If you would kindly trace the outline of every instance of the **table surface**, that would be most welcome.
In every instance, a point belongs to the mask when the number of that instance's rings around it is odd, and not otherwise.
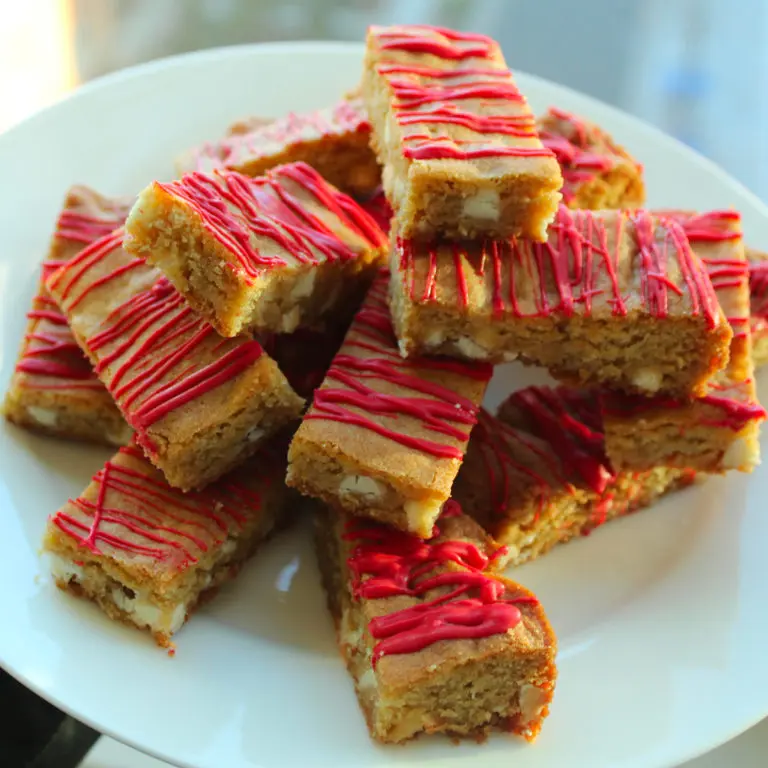
[[[282,39],[361,39],[368,23],[435,23],[493,34],[501,43],[511,66],[560,82],[614,104],[661,127],[716,161],[767,201],[768,192],[768,101],[763,96],[768,87],[768,0],[728,3],[717,0],[645,0],[641,4],[631,0],[540,0],[536,4],[513,0],[302,0],[187,0],[175,3],[152,0],[31,0],[25,3],[0,2],[0,132],[63,95],[78,84],[114,70],[154,58],[212,46]],[[765,765],[768,752],[768,720],[726,746],[687,764],[685,768],[751,768]],[[158,768],[164,764],[102,737],[80,766],[84,768]]]

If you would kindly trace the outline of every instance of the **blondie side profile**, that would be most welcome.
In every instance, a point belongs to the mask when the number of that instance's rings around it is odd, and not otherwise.
[[[48,278],[46,286],[68,319],[74,335],[131,426],[148,458],[163,472],[170,485],[185,490],[203,487],[243,461],[270,435],[299,417],[304,403],[257,341],[244,338],[224,339],[189,307],[168,280],[141,258],[126,253],[121,246],[124,232],[118,230],[88,247]]]
[[[553,107],[537,120],[537,129],[543,145],[552,151],[559,162],[564,182],[561,191],[564,203],[571,208],[598,210],[607,209],[630,209],[641,208],[645,201],[645,192],[642,165],[638,162],[606,132],[598,126],[568,112]]]
[[[565,388],[529,387],[514,393],[500,406],[498,418],[482,410],[471,438],[466,458],[454,486],[454,497],[466,512],[476,520],[499,542],[509,548],[505,556],[512,565],[520,565],[541,556],[557,545],[587,534],[608,521],[648,505],[667,492],[694,482],[695,472],[662,467],[643,472],[629,471],[615,472],[606,458],[599,400],[593,391]]]
[[[306,495],[313,496],[352,514],[373,518],[427,538],[448,498],[492,371],[491,366],[440,359],[421,359],[405,362],[399,357],[386,302],[388,275],[382,274],[375,282],[354,321],[290,446],[287,483]]]
[[[22,427],[54,436],[119,446],[129,442],[132,432],[111,397],[94,373],[91,365],[82,353],[70,331],[66,319],[45,288],[45,279],[89,244],[122,225],[133,201],[129,199],[110,199],[84,186],[73,186],[66,195],[42,270],[41,278],[29,313],[26,331],[3,406],[3,413],[8,420]]]
[[[546,228],[553,218],[561,195],[562,177],[555,155],[541,144],[532,111],[516,85],[497,43],[487,36],[421,25],[369,27],[362,85],[363,95],[372,126],[372,142],[383,169],[383,184],[403,236],[424,239],[522,236],[545,241]]]
[[[760,463],[759,428],[766,415],[757,398],[751,340],[749,272],[742,237],[740,215],[734,211],[714,211],[702,214],[676,211],[658,212],[672,217],[683,226],[691,244],[707,268],[719,302],[733,330],[728,365],[713,377],[704,396],[682,401],[667,397],[649,398],[606,391],[603,400],[606,450],[614,469],[646,470],[659,466],[693,469],[700,472],[716,473],[735,469],[749,473]]]
[[[369,143],[370,125],[360,96],[341,100],[329,107],[304,113],[290,113],[277,119],[251,118],[233,124],[224,138],[218,141],[206,143],[185,153],[178,158],[176,165],[179,177],[188,172],[210,173],[214,169],[233,170],[249,176],[259,176],[275,166],[301,161],[313,167],[324,179],[345,192],[360,196],[370,195],[381,183],[381,170]]]
[[[94,601],[109,617],[150,631],[158,645],[168,647],[172,635],[179,630],[199,602],[212,595],[218,586],[236,575],[240,566],[288,513],[289,491],[279,479],[284,470],[287,439],[263,448],[236,471],[202,491],[184,494],[170,487],[134,444],[121,449],[97,474],[79,497],[69,501],[47,521],[44,545],[56,583],[62,589]]]
[[[576,385],[598,385],[642,394],[663,393],[686,397],[705,393],[710,377],[727,363],[732,331],[718,303],[707,271],[678,223],[646,211],[573,211],[561,205],[546,244],[518,240],[423,244],[396,236],[391,258],[391,308],[395,329],[403,355],[442,354],[495,363],[516,359],[544,366],[557,378]]]
[[[323,510],[316,512],[316,546],[329,606],[335,620],[339,645],[355,687],[371,736],[382,743],[400,743],[421,734],[445,733],[453,736],[483,738],[491,729],[506,730],[533,741],[541,728],[554,692],[556,640],[542,607],[532,594],[512,581],[486,573],[495,555],[488,549],[487,538],[459,512],[458,505],[449,501],[431,537],[426,541],[376,523]]]
[[[747,256],[749,263],[750,304],[752,347],[753,361],[756,367],[761,367],[768,363],[768,254],[747,247]]]
[[[193,173],[171,183],[155,182],[142,191],[126,222],[125,248],[161,269],[190,304],[226,338],[249,332],[289,332],[302,325],[311,325],[332,309],[343,306],[354,292],[370,283],[386,256],[388,240],[374,220],[356,202],[324,181],[319,174],[303,162],[270,169],[265,176],[253,179],[234,172]]]

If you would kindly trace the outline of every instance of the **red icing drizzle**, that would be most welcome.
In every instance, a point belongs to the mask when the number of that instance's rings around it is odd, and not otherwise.
[[[34,380],[24,379],[21,384],[28,389],[65,390],[101,390],[102,386],[76,342],[65,318],[42,284],[33,302],[33,310],[26,315],[33,323],[25,337],[26,343],[16,367],[17,372],[33,376]],[[65,209],[59,214],[54,238],[87,245],[108,234],[123,222],[128,209],[116,207],[114,211],[104,211],[101,216],[94,216],[75,210]],[[64,261],[47,259],[42,266],[42,281],[63,265]]]
[[[158,277],[150,287],[135,294],[111,311],[102,322],[100,330],[86,340],[88,351],[98,358],[97,373],[106,375],[108,389],[119,404],[127,421],[136,431],[138,440],[148,452],[156,450],[146,431],[163,417],[233,379],[251,367],[264,354],[261,345],[253,340],[242,339],[222,340],[211,346],[218,338],[213,328],[193,311],[165,277]],[[140,257],[132,258],[99,278],[92,277],[90,271],[120,247],[121,231],[97,242],[83,251],[49,280],[49,286],[59,294],[67,309],[76,306],[95,289],[104,287],[129,271],[150,269]],[[201,364],[200,354],[212,357],[209,363]]]
[[[317,172],[305,163],[294,163],[273,169],[264,176],[251,178],[232,171],[215,171],[209,175],[195,172],[184,176],[182,180],[157,185],[169,194],[184,201],[201,220],[207,232],[236,257],[241,272],[251,280],[261,275],[264,270],[289,266],[288,258],[275,251],[281,248],[299,263],[318,264],[324,261],[352,260],[358,257],[359,252],[345,241],[317,214],[312,212],[290,187],[294,185],[310,195],[322,211],[333,216],[338,222],[337,231],[344,229],[362,239],[368,248],[385,248],[387,239],[372,217],[350,198],[325,182]],[[253,242],[254,237],[272,240],[273,246],[261,251]]]
[[[481,460],[487,478],[495,514],[505,515],[518,497],[520,475],[528,477],[537,489],[539,496],[539,512],[543,511],[550,499],[552,481],[572,492],[576,477],[579,484],[601,495],[615,478],[605,454],[598,399],[583,391],[560,388],[529,387],[513,394],[509,400],[525,413],[530,422],[525,428],[512,427],[482,410],[472,437],[472,444]],[[546,467],[546,473],[542,473],[537,467]]]
[[[406,596],[423,599],[413,606],[374,618],[369,624],[369,632],[376,641],[372,656],[373,666],[384,656],[417,652],[442,640],[477,639],[507,632],[519,623],[522,616],[517,604],[538,602],[528,594],[505,599],[507,590],[504,584],[483,572],[490,560],[472,541],[440,539],[439,521],[433,538],[425,541],[414,536],[373,523],[352,519],[346,523],[344,538],[355,543],[348,560],[353,596],[361,600],[375,600],[398,596]],[[432,590],[440,590],[434,597],[426,598]],[[449,563],[458,568],[445,569]]]
[[[616,162],[616,156],[608,152],[593,152],[593,143],[590,136],[590,130],[595,130],[575,115],[551,107],[546,115],[561,124],[566,123],[568,136],[564,133],[561,125],[555,130],[549,127],[539,129],[539,136],[544,146],[552,151],[560,164],[564,182],[561,192],[565,203],[572,203],[579,186],[612,169]]]
[[[95,501],[82,496],[69,502],[75,509],[62,509],[53,516],[52,523],[96,555],[118,551],[152,560],[169,563],[181,570],[197,562],[205,553],[222,545],[232,532],[242,530],[249,517],[262,506],[258,492],[230,478],[218,482],[201,491],[182,493],[171,488],[161,479],[136,446],[132,445],[124,448],[95,475],[92,482],[99,486]],[[270,454],[263,453],[258,464],[254,463],[254,472],[263,473],[255,467],[272,466]]]
[[[491,366],[438,359],[403,360],[398,353],[386,299],[388,275],[382,275],[374,283],[362,308],[357,314],[340,353],[335,357],[324,384],[315,394],[313,405],[305,418],[340,422],[369,430],[409,448],[440,458],[462,460],[465,446],[455,446],[453,441],[466,442],[476,421],[478,405],[448,388],[427,379],[421,374],[431,372],[444,372],[481,381],[488,381],[492,372]],[[435,434],[435,439],[418,437],[398,428],[396,422],[400,416],[418,420],[424,429]],[[366,383],[383,382],[396,389],[396,393],[382,393]],[[368,417],[374,414],[389,418],[393,425],[388,427]],[[370,357],[352,353],[354,348],[374,353]]]
[[[403,133],[403,155],[414,160],[448,159],[467,160],[500,157],[551,157],[553,153],[538,142],[535,121],[509,70],[499,60],[498,47],[491,39],[482,35],[455,32],[443,28],[416,25],[387,28],[372,28],[371,33],[381,51],[431,55],[443,60],[455,62],[470,58],[482,59],[482,64],[446,68],[391,60],[386,54],[376,71],[385,78],[395,97],[393,111],[400,126],[417,128]],[[459,126],[474,134],[469,140],[425,130],[429,126]],[[514,104],[516,114],[508,113]],[[521,146],[522,141],[528,141],[530,146]],[[501,113],[485,114],[494,109]]]
[[[372,216],[383,232],[389,232],[393,211],[386,197],[382,187],[379,187],[373,195],[360,203],[362,208]]]
[[[719,321],[719,309],[712,285],[693,254],[683,231],[677,223],[640,211],[606,218],[587,210],[573,210],[561,205],[551,227],[548,242],[540,243],[514,238],[502,241],[483,241],[477,259],[471,260],[470,253],[457,244],[452,245],[457,298],[461,308],[468,308],[467,268],[474,269],[481,275],[490,275],[493,313],[497,316],[546,317],[553,315],[572,316],[581,304],[585,315],[591,314],[594,297],[600,296],[611,305],[613,315],[627,315],[627,301],[619,286],[619,254],[616,244],[621,242],[627,220],[631,221],[638,255],[634,261],[640,277],[639,298],[645,310],[654,317],[663,318],[668,315],[668,293],[680,295],[685,291],[670,280],[667,267],[673,261],[679,265],[691,304],[691,314],[704,316],[711,328]],[[397,244],[406,291],[413,302],[437,300],[435,281],[438,274],[438,248],[400,239]],[[417,284],[416,253],[426,249],[427,267],[422,291]],[[607,278],[610,294],[597,285],[600,276]],[[521,294],[534,304],[530,312],[523,309]],[[527,288],[534,278],[538,288],[531,293]],[[609,248],[609,234],[615,245]],[[439,267],[448,272],[447,265]]]

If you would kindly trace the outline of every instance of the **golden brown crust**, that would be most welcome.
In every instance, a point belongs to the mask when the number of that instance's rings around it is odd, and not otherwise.
[[[517,604],[522,614],[519,623],[505,633],[474,639],[439,640],[415,652],[383,656],[374,667],[371,661],[375,643],[367,628],[371,620],[403,610],[440,595],[440,588],[427,593],[421,598],[402,596],[381,599],[353,598],[347,560],[355,546],[345,535],[345,517],[318,510],[316,520],[317,551],[330,608],[336,620],[341,652],[354,679],[357,693],[372,737],[386,743],[401,742],[422,733],[446,733],[457,736],[481,738],[494,728],[508,729],[533,741],[546,715],[554,688],[556,640],[540,605],[527,590],[506,579],[498,579],[504,586],[504,600],[531,600]],[[473,539],[472,527],[461,521],[458,529],[449,529],[447,519],[445,529],[433,543],[462,540],[484,547],[484,539]],[[445,568],[460,568],[449,563]]]
[[[459,33],[419,25],[369,28],[362,89],[372,126],[372,144],[383,167],[383,184],[404,235],[424,239],[440,236],[459,238],[488,236],[500,238],[517,234],[541,240],[558,204],[562,179],[557,162],[537,138],[532,112],[518,91],[497,44],[489,38],[462,40]],[[486,88],[474,96],[454,100],[453,89],[473,88],[482,82]],[[494,122],[505,123],[504,133],[493,132]],[[461,120],[447,120],[437,115],[449,112]],[[485,74],[465,74],[467,70],[481,69]],[[467,48],[476,48],[476,55],[466,56]],[[497,87],[507,98],[495,98]],[[408,116],[399,115],[398,110],[409,110]],[[507,131],[509,125],[516,125],[518,130]],[[439,54],[444,47],[449,54]]]
[[[350,199],[325,182],[306,165],[280,166],[252,183],[234,174],[193,175],[169,184],[152,183],[141,194],[126,223],[126,248],[161,269],[187,300],[221,334],[229,338],[243,333],[288,332],[319,321],[324,314],[353,300],[355,294],[368,285],[385,258],[386,238],[374,221]],[[210,214],[221,207],[226,214]]]
[[[201,492],[184,494],[171,488],[134,445],[123,449],[110,460],[78,498],[68,502],[48,520],[43,549],[51,556],[54,576],[59,586],[96,602],[110,617],[150,630],[163,647],[200,601],[237,573],[238,568],[288,513],[291,493],[282,483],[272,482],[284,472],[286,440],[264,450],[225,479]]]
[[[93,363],[105,361],[98,375],[108,388],[112,387],[127,421],[139,430],[143,447],[154,464],[160,468],[171,485],[186,490],[203,487],[250,457],[264,440],[300,416],[304,401],[292,390],[272,359],[255,343],[246,339],[224,340],[192,312],[155,269],[121,249],[119,232],[114,243],[106,243],[98,258],[91,259],[86,266],[71,265],[50,278],[47,285],[64,310],[80,346],[88,352]],[[153,396],[185,386],[191,389],[188,401],[167,409],[159,402],[160,414],[145,424],[136,411]],[[92,339],[105,332],[107,341],[94,349]],[[125,331],[129,318],[138,323],[139,333]],[[222,360],[235,360],[235,367],[224,366]],[[155,375],[143,375],[145,365]],[[174,347],[162,342],[170,336]]]
[[[386,310],[386,275],[375,281],[290,447],[287,482],[302,492],[358,515],[370,517],[428,537],[458,471],[477,407],[482,400],[491,371],[488,367],[436,361],[407,364],[400,360]]]

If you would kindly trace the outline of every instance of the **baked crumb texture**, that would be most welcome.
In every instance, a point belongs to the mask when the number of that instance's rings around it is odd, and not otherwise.
[[[752,353],[755,366],[761,367],[768,363],[768,254],[751,248],[746,248],[749,265],[750,301],[750,311],[751,317],[750,326],[752,341]]]
[[[200,601],[212,595],[222,583],[234,577],[242,564],[288,512],[290,493],[283,483],[273,481],[284,472],[286,441],[262,449],[234,473],[201,491],[184,494],[168,486],[163,477],[144,457],[141,449],[132,444],[121,449],[102,469],[78,498],[69,501],[49,519],[43,543],[57,584],[62,589],[94,601],[109,617],[150,631],[158,645],[168,647],[172,635],[177,632]]]
[[[289,452],[288,484],[339,509],[377,520],[428,538],[458,472],[492,369],[484,364],[468,364],[460,361],[425,359],[403,362],[398,353],[386,301],[388,274],[382,273],[370,290],[292,442]]]
[[[187,152],[177,159],[176,165],[179,177],[188,172],[210,173],[213,169],[230,169],[249,176],[259,176],[275,166],[295,162],[304,162],[316,169],[328,182],[348,193],[365,197],[373,193],[380,183],[381,173],[376,157],[369,144],[370,126],[361,98],[357,97],[342,100],[329,107],[304,113],[290,113],[274,120],[257,117],[248,118],[232,124],[223,139],[203,145]]]
[[[122,225],[133,200],[107,198],[86,187],[74,186],[68,191],[52,237],[47,257],[42,266],[40,282],[29,313],[26,331],[2,409],[6,418],[21,427],[53,436],[118,446],[129,442],[132,432],[80,349],[70,331],[66,319],[44,286],[46,278],[91,243]]]
[[[317,321],[325,314],[349,302],[354,293],[369,283],[384,260],[389,242],[377,223],[351,198],[335,189],[306,163],[296,163],[269,170],[264,177],[252,178],[233,172],[191,173],[171,183],[154,182],[141,192],[127,220],[125,246],[131,254],[142,256],[162,271],[189,303],[224,336],[232,337],[245,332],[289,332]]]
[[[734,211],[717,211],[701,214],[677,211],[659,211],[658,215],[669,215],[682,225],[692,246],[708,271],[719,302],[733,330],[728,366],[712,378],[703,397],[681,401],[670,397],[649,398],[606,392],[604,398],[604,423],[607,455],[615,469],[647,470],[661,466],[715,473],[736,469],[750,473],[760,462],[759,428],[766,415],[757,398],[751,342],[749,272],[742,239],[740,215]]]
[[[598,210],[605,209],[633,209],[642,207],[645,201],[645,193],[642,165],[638,162],[606,132],[596,125],[565,111],[553,107],[537,120],[537,128],[542,144],[554,153],[560,166],[564,182],[561,190],[563,201],[569,208]]]
[[[140,258],[122,250],[123,230],[117,230],[87,247],[48,278],[46,286],[68,319],[74,335],[117,404],[150,461],[162,470],[169,484],[183,490],[202,488],[245,460],[272,434],[300,416],[304,403],[257,341],[244,338],[224,339],[189,307],[167,278]]]
[[[454,487],[454,499],[498,541],[508,547],[506,557],[513,566],[526,563],[574,537],[588,534],[607,521],[649,505],[667,491],[692,483],[695,473],[691,470],[660,467],[645,471],[614,471],[606,457],[599,399],[595,392],[563,388],[530,387],[514,393],[501,405],[497,418],[483,410],[473,432],[466,458]]]
[[[319,510],[316,520],[316,546],[328,602],[336,623],[339,646],[352,678],[371,736],[379,742],[400,743],[421,734],[443,733],[460,737],[484,738],[492,729],[506,730],[534,741],[546,716],[555,686],[556,638],[538,601],[531,593],[509,580],[487,573],[495,555],[480,532],[469,525],[456,504],[450,501],[431,538],[426,540],[367,521]]]
[[[418,243],[393,233],[391,303],[394,326],[403,355],[441,354],[496,363],[516,359],[548,368],[555,377],[574,386],[596,385],[641,394],[661,393],[686,397],[706,394],[710,376],[727,364],[732,331],[718,303],[707,269],[691,247],[680,223],[645,211],[572,211],[561,205],[546,244],[517,239],[463,243]]]
[[[404,237],[426,239],[441,236],[449,238],[504,237],[519,235],[542,241],[555,214],[563,181],[556,158],[539,140],[535,118],[524,96],[520,93],[497,43],[489,37],[428,26],[369,27],[362,85],[363,96],[372,126],[372,144],[383,167],[383,184]]]

